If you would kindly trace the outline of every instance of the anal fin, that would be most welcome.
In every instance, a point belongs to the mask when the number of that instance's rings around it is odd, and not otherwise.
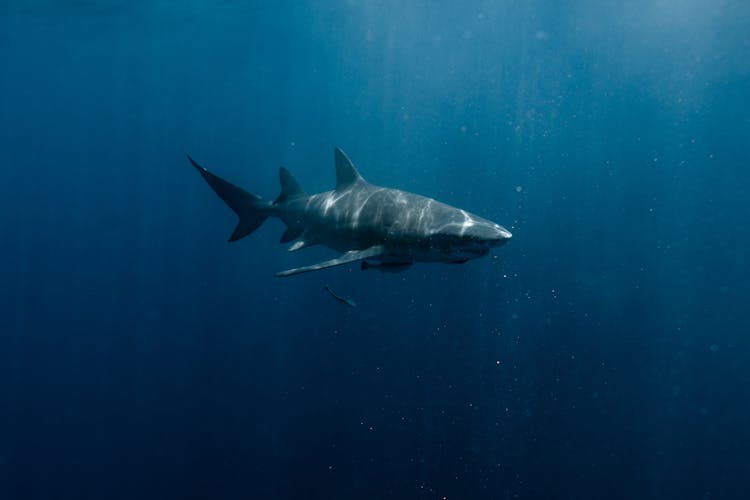
[[[349,251],[336,258],[308,266],[286,270],[275,274],[279,277],[284,277],[318,270],[345,264],[382,255],[385,253],[385,249],[382,245],[378,245],[362,250],[355,250]]]

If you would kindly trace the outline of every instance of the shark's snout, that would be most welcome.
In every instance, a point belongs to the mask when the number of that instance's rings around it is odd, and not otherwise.
[[[474,225],[467,233],[473,240],[492,245],[496,245],[504,243],[512,237],[512,235],[507,229],[497,224],[487,221],[487,222]]]
[[[488,243],[492,246],[499,246],[504,244],[508,242],[512,237],[512,233],[505,228],[496,224],[495,223],[494,228],[494,235],[492,238],[488,239]]]

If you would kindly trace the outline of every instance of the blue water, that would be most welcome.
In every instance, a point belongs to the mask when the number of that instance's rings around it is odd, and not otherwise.
[[[429,2],[425,1],[171,2],[18,0],[0,5],[0,291],[0,499],[258,498],[263,499],[746,498],[750,448],[749,282],[750,4],[741,0]],[[270,200],[278,194],[278,166],[288,166],[309,193],[332,188],[334,146],[343,148],[368,180],[437,198],[503,224],[515,234],[512,241],[486,258],[456,266],[422,264],[400,274],[361,272],[357,264],[279,280],[272,273],[334,256],[323,247],[290,254],[278,242],[284,225],[274,220],[238,243],[226,243],[236,219],[187,163],[185,152],[226,178]],[[358,302],[355,310],[334,301],[323,285]]]

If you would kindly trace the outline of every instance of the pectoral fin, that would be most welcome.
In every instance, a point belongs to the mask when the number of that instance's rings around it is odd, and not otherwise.
[[[354,250],[347,252],[336,258],[308,266],[286,270],[275,274],[279,277],[284,277],[322,269],[341,265],[382,255],[385,253],[385,247],[378,245],[362,250]]]

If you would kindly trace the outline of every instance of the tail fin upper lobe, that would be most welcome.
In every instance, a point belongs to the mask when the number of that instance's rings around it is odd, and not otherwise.
[[[188,159],[215,192],[239,217],[239,222],[229,239],[230,242],[238,240],[252,233],[264,222],[269,215],[270,204],[258,196],[250,193],[213,174],[204,168],[187,155]]]

